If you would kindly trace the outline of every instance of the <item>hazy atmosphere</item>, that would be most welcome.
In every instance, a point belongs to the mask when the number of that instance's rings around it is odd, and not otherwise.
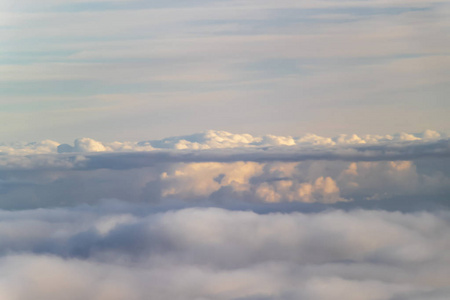
[[[447,1],[305,1],[301,0],[153,1],[118,0],[114,1],[64,0],[3,0],[0,5],[1,51],[0,56],[1,136],[3,141],[55,139],[67,141],[86,136],[109,141],[120,140],[139,140],[187,134],[213,129],[240,133],[292,135],[311,133],[330,135],[345,133],[370,134],[389,134],[395,132],[419,132],[428,129],[448,132],[449,91],[450,5]]]
[[[450,5],[447,1],[217,0],[170,1],[96,0],[0,0],[0,300],[148,300],[424,300],[450,300],[450,63]]]

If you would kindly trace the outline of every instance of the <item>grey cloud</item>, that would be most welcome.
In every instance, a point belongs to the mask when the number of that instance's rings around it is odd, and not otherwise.
[[[274,161],[287,162],[295,162],[313,160],[346,161],[375,161],[398,160],[408,160],[431,157],[438,158],[445,158],[450,157],[450,140],[440,140],[440,141],[421,144],[407,143],[392,146],[388,145],[376,146],[357,146],[327,149],[296,148],[289,147],[277,148],[277,147],[257,149],[253,151],[249,151],[245,149],[236,150],[218,151],[211,150],[178,152],[168,151],[129,153],[110,153],[102,155],[97,155],[91,154],[84,156],[88,159],[81,164],[80,168],[109,168],[113,169],[136,168],[155,165],[161,163],[166,163],[223,162],[223,163],[240,161],[257,162],[261,163]]]

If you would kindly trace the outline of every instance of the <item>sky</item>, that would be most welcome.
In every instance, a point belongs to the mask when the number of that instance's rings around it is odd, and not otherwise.
[[[419,132],[429,129],[446,132],[450,131],[447,119],[450,107],[446,97],[449,93],[450,6],[447,1],[327,1],[305,1],[301,0],[263,1],[238,0],[216,1],[67,0],[63,1],[49,0],[3,0],[0,6],[0,91],[1,123],[0,140],[7,142],[52,139],[71,143],[75,138],[86,137],[110,141],[158,139],[170,136],[190,134],[212,129],[240,133],[290,135],[296,136],[308,133],[331,136],[343,133],[369,134],[388,134],[396,132]]]
[[[17,300],[337,300],[450,300],[450,101],[450,5],[448,1],[402,0],[278,0],[163,0],[0,0],[0,299]]]

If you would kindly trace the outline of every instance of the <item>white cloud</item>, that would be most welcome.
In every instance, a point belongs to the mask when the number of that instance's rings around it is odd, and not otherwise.
[[[316,214],[295,213],[262,215],[250,212],[215,209],[187,209],[154,214],[148,206],[136,207],[105,202],[101,206],[61,209],[0,212],[3,221],[0,225],[0,236],[4,242],[0,245],[0,296],[13,300],[24,300],[40,298],[53,299],[166,299],[289,299],[326,300],[339,296],[357,300],[413,299],[417,298],[438,299],[449,296],[447,285],[450,274],[447,267],[450,260],[447,250],[450,242],[448,215],[427,213],[406,214],[377,211],[332,211]]]
[[[261,136],[255,136],[248,134],[236,134],[225,131],[218,131],[210,130],[205,132],[185,136],[171,137],[159,140],[144,141],[138,142],[113,142],[105,143],[89,138],[80,138],[75,140],[73,146],[48,140],[40,142],[7,144],[0,145],[0,153],[15,155],[22,155],[52,153],[58,152],[62,153],[75,152],[106,152],[147,151],[166,149],[183,150],[196,150],[238,148],[250,147],[255,149],[259,147],[278,146],[320,146],[324,149],[333,146],[368,144],[373,145],[409,141],[424,142],[424,143],[441,139],[446,139],[447,135],[431,130],[427,130],[421,133],[415,134],[402,133],[391,135],[371,135],[359,136],[355,134],[350,135],[342,134],[334,138],[320,136],[313,134],[307,134],[301,137],[283,136],[277,136],[269,134]]]

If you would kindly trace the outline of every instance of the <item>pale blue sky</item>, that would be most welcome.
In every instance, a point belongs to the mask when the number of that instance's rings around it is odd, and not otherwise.
[[[71,141],[75,138],[85,136],[103,140],[144,140],[192,133],[211,129],[262,134],[300,135],[309,132],[325,135],[344,133],[362,133],[383,134],[403,131],[418,132],[428,128],[449,133],[450,92],[450,5],[443,1],[306,1],[302,0],[156,1],[5,0],[0,5],[0,141],[55,139],[61,141]]]

